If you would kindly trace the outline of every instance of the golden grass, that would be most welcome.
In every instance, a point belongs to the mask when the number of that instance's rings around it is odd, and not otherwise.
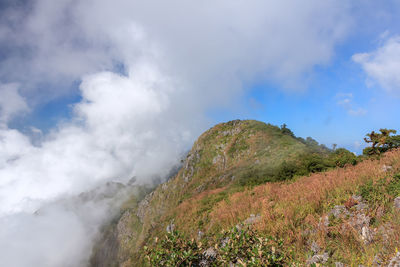
[[[284,183],[270,183],[230,195],[227,199],[217,203],[210,213],[207,228],[211,229],[214,225],[224,228],[230,227],[247,218],[251,214],[262,214],[262,220],[254,227],[268,234],[284,238],[287,244],[295,245],[299,253],[303,253],[306,240],[304,232],[308,229],[322,228],[315,237],[322,247],[327,245],[326,234],[320,221],[320,217],[327,213],[334,205],[344,204],[352,194],[356,193],[359,186],[370,180],[378,180],[391,174],[382,171],[383,164],[393,166],[392,173],[400,171],[400,149],[386,153],[381,159],[373,160],[366,160],[355,166],[350,166],[321,173],[312,174],[308,177],[301,177],[295,181]],[[350,232],[342,234],[339,228],[337,233],[341,234],[341,241],[348,244],[342,248],[343,254],[358,251],[359,256],[367,252],[359,248],[360,240],[354,240],[356,235]],[[182,206],[186,214],[191,214],[189,210],[196,210],[197,201],[193,201]],[[215,190],[200,195],[199,197],[214,193]],[[397,245],[398,237],[393,239]],[[373,255],[375,251],[367,253]]]

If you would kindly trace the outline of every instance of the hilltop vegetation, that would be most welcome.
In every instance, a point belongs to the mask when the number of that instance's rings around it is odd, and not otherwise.
[[[397,232],[384,229],[398,229],[398,215],[393,204],[399,192],[400,151],[392,151],[375,160],[365,160],[344,149],[329,149],[310,138],[304,139],[296,137],[285,125],[278,127],[256,121],[232,121],[217,125],[201,135],[194,145],[176,176],[158,187],[144,198],[131,201],[116,224],[108,229],[104,239],[93,254],[92,263],[111,248],[113,252],[108,261],[123,266],[159,265],[164,266],[227,266],[231,263],[239,266],[282,265],[313,263],[325,263],[330,265],[337,261],[347,264],[371,264],[377,256],[381,262],[388,262],[394,254],[399,240]]]

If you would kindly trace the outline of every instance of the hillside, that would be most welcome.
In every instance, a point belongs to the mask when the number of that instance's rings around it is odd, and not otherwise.
[[[92,266],[142,266],[145,262],[144,255],[162,257],[166,238],[174,242],[168,249],[168,255],[180,247],[191,246],[190,252],[195,254],[184,256],[193,259],[193,264],[200,259],[208,261],[209,266],[215,260],[237,263],[245,259],[231,259],[219,249],[221,231],[236,231],[229,240],[235,244],[234,239],[250,226],[252,233],[258,237],[272,236],[275,244],[269,244],[274,259],[278,252],[280,264],[323,262],[327,263],[342,262],[346,264],[372,264],[372,260],[389,261],[393,255],[399,239],[396,235],[398,216],[393,205],[393,200],[400,192],[397,182],[400,165],[400,151],[389,152],[379,160],[366,160],[356,165],[324,171],[333,166],[342,166],[347,162],[355,163],[355,156],[340,149],[337,153],[317,144],[311,139],[304,140],[294,136],[290,130],[254,121],[233,121],[217,125],[200,136],[189,153],[177,175],[143,198],[135,196],[125,206],[121,217],[105,231],[105,236],[95,249],[92,259]],[[204,257],[212,246],[212,257]],[[165,241],[154,243],[156,236]],[[142,250],[146,244],[149,248],[146,253]],[[310,172],[321,172],[307,176]],[[167,231],[171,233],[165,237]]]

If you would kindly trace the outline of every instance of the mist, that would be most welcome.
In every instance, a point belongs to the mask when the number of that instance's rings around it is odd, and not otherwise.
[[[233,107],[251,83],[267,80],[282,84],[287,90],[303,90],[308,76],[315,66],[328,64],[337,45],[346,37],[353,24],[348,2],[310,0],[306,2],[286,1],[213,1],[191,2],[174,0],[166,2],[150,1],[107,1],[39,0],[31,3],[8,4],[2,11],[0,22],[0,47],[9,53],[2,53],[0,72],[0,258],[5,266],[85,266],[101,226],[113,217],[119,206],[128,196],[122,191],[102,200],[83,200],[78,197],[83,192],[90,192],[110,182],[127,184],[132,177],[137,177],[137,184],[151,183],[154,176],[165,177],[172,166],[176,165],[198,135],[211,124],[206,112],[215,107]],[[9,123],[18,116],[28,113],[38,105],[72,93],[78,93],[82,99],[71,107],[71,117],[58,123],[46,135],[36,128],[31,134],[10,128]],[[35,133],[41,135],[35,143],[32,138]],[[79,86],[72,89],[70,85],[78,82]]]

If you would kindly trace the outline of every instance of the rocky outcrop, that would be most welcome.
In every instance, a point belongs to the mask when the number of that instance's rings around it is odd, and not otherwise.
[[[154,192],[149,193],[151,194],[146,195],[146,197],[141,201],[140,202],[138,206],[136,214],[142,224],[144,222],[144,218],[147,210],[149,206],[151,199],[154,193]]]
[[[321,263],[323,264],[327,262],[329,258],[329,254],[328,253],[325,253],[321,254],[315,255],[308,259],[306,263],[307,265],[311,265],[319,263]]]

